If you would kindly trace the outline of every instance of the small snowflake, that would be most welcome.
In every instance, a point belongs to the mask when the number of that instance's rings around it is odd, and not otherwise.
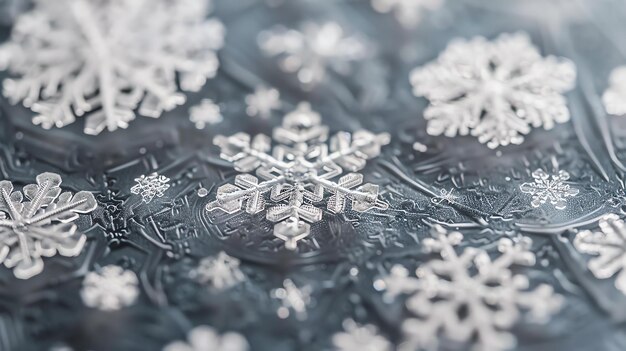
[[[557,175],[549,175],[541,169],[538,169],[531,173],[535,181],[531,183],[523,183],[520,187],[521,192],[533,195],[531,204],[533,207],[537,207],[549,201],[557,210],[562,210],[566,208],[566,198],[576,196],[579,192],[579,190],[575,188],[571,188],[570,185],[565,183],[570,177],[569,173],[563,170],[559,171]]]
[[[212,328],[208,326],[198,326],[189,332],[187,338],[189,342],[177,341],[173,342],[164,347],[162,351],[247,351],[249,347],[248,343],[242,335],[237,333],[231,332],[220,335]]]
[[[196,129],[204,129],[207,124],[211,124],[211,125],[219,123],[223,121],[223,117],[221,113],[219,105],[215,104],[211,99],[203,99],[200,104],[190,107],[189,111],[190,117],[190,121],[195,124]]]
[[[383,13],[393,12],[398,21],[405,27],[409,28],[414,27],[421,21],[425,10],[435,10],[442,6],[444,0],[371,0],[372,7],[378,12]]]
[[[240,262],[238,259],[230,256],[224,252],[220,252],[217,256],[203,258],[198,266],[198,267],[191,272],[191,276],[197,281],[203,284],[207,284],[212,288],[218,290],[222,290],[230,288],[244,281],[245,277],[243,273],[239,268]]]
[[[255,89],[254,93],[246,96],[245,101],[247,105],[246,112],[250,117],[258,116],[265,119],[270,117],[273,110],[279,109],[281,106],[280,95],[278,89],[272,88],[258,87],[260,88]]]
[[[77,231],[77,226],[72,222],[78,218],[80,214],[85,214],[94,210],[98,206],[94,197],[90,192],[80,191],[74,195],[70,192],[62,192],[60,186],[62,179],[58,174],[50,173],[42,173],[36,177],[36,184],[30,184],[23,187],[22,192],[14,191],[14,185],[9,181],[0,181],[0,263],[13,270],[15,277],[19,279],[27,279],[42,272],[44,265],[42,257],[51,257],[57,254],[66,257],[73,257],[79,255],[86,241],[86,236],[82,233]]]
[[[344,330],[346,331],[334,334],[332,338],[334,350],[339,351],[390,351],[392,348],[392,344],[384,337],[378,334],[378,329],[374,326],[369,324],[361,326],[349,318],[343,322]]]
[[[441,258],[429,261],[416,269],[416,277],[411,277],[407,269],[399,265],[393,267],[390,275],[375,283],[375,287],[386,290],[385,298],[392,299],[404,293],[410,296],[406,302],[406,307],[416,317],[405,320],[402,327],[406,339],[400,350],[436,349],[439,336],[458,342],[473,342],[476,350],[503,350],[515,345],[515,337],[507,331],[520,319],[520,310],[526,310],[535,321],[543,323],[562,305],[562,297],[553,293],[552,287],[542,284],[531,290],[528,277],[511,272],[515,265],[528,266],[535,265],[535,256],[530,250],[531,241],[525,237],[516,243],[509,239],[501,239],[498,244],[499,257],[493,258],[485,250],[468,247],[459,254],[454,247],[462,241],[463,235],[458,232],[447,233],[440,225],[433,229],[433,238],[424,239],[423,244],[427,251],[438,254]]]
[[[108,311],[117,310],[133,304],[139,295],[139,291],[138,287],[139,281],[136,274],[132,271],[123,269],[122,267],[115,265],[108,265],[103,267],[97,272],[88,272],[83,282],[83,287],[81,291],[81,296],[84,304],[89,307]]]
[[[77,117],[87,115],[84,131],[88,134],[98,134],[106,128],[110,131],[126,127],[135,117],[136,108],[141,115],[155,118],[185,102],[185,95],[177,91],[198,91],[208,78],[215,76],[218,66],[218,60],[215,52],[223,45],[224,27],[219,21],[205,19],[209,9],[208,1],[186,0],[175,1],[165,0],[141,1],[111,0],[107,1],[89,1],[85,0],[57,1],[37,0],[32,11],[21,15],[18,19],[9,42],[0,49],[0,69],[7,69],[17,78],[4,80],[4,95],[13,103],[21,102],[36,113],[32,121],[45,128],[60,127],[73,123]]]
[[[431,198],[431,202],[438,205],[441,204],[446,203],[450,204],[455,203],[458,198],[458,196],[454,195],[453,192],[454,189],[447,190],[445,189],[441,189],[440,191],[440,195]]]
[[[606,112],[612,115],[626,115],[626,66],[621,66],[612,71],[609,78],[609,86],[602,96],[602,99]]]
[[[271,296],[281,301],[281,305],[277,311],[277,315],[284,319],[290,316],[290,310],[294,311],[295,315],[298,320],[305,320],[307,317],[307,307],[311,301],[311,294],[312,290],[311,286],[306,286],[299,288],[289,279],[285,279],[282,288],[275,289],[271,292]]]
[[[563,123],[569,121],[570,115],[563,93],[574,88],[576,73],[575,65],[567,59],[550,56],[544,59],[525,33],[503,34],[491,43],[481,36],[470,40],[458,39],[452,42],[436,61],[411,71],[410,79],[415,96],[425,96],[431,103],[423,114],[428,123],[427,132],[431,135],[444,135],[449,137],[471,134],[491,148],[513,144],[521,144],[532,128],[552,129],[556,123]]]
[[[170,178],[158,174],[155,172],[147,176],[142,174],[141,177],[135,179],[136,184],[131,189],[131,193],[141,195],[143,203],[149,203],[156,197],[163,197],[166,190],[170,188]]]
[[[581,252],[598,256],[589,260],[588,268],[597,279],[606,279],[616,275],[615,284],[616,288],[626,295],[626,223],[614,214],[610,214],[603,217],[599,222],[600,232],[592,232],[588,230],[583,231],[577,234],[574,241],[575,247]]]

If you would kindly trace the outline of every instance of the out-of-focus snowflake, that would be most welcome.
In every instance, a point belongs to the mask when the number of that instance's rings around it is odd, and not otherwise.
[[[102,267],[98,272],[89,272],[85,277],[81,292],[81,296],[84,304],[89,307],[108,311],[117,310],[132,305],[139,295],[139,281],[136,274],[132,271],[123,269],[122,267],[115,265],[109,265]]]
[[[296,110],[285,116],[282,126],[275,129],[273,136],[278,143],[270,153],[272,141],[267,135],[258,135],[252,139],[248,134],[240,133],[228,137],[217,136],[213,142],[221,148],[221,158],[234,163],[235,170],[248,173],[255,170],[258,177],[248,174],[237,175],[234,184],[221,185],[217,191],[216,200],[207,204],[206,211],[220,210],[231,214],[244,210],[251,215],[265,210],[266,200],[264,194],[269,193],[269,200],[276,204],[266,210],[266,218],[274,223],[274,236],[285,241],[286,248],[295,250],[298,242],[310,234],[310,224],[322,219],[322,210],[313,205],[326,199],[325,192],[332,194],[327,202],[327,209],[333,213],[342,213],[349,201],[353,211],[364,212],[374,208],[385,209],[389,206],[378,198],[379,190],[377,184],[363,184],[363,176],[358,173],[351,173],[341,176],[345,170],[356,172],[365,166],[368,159],[378,156],[382,146],[389,143],[391,137],[386,133],[376,134],[363,130],[351,134],[343,132],[332,137],[329,146],[325,143],[328,138],[328,127],[321,125],[321,115],[311,110],[309,103],[301,103]]]
[[[158,174],[155,172],[147,176],[142,174],[139,178],[134,179],[137,184],[130,189],[133,194],[141,195],[143,203],[149,203],[156,197],[163,197],[166,190],[170,188],[170,178]]]
[[[271,56],[278,56],[280,60],[280,68],[284,71],[291,73],[297,73],[298,80],[306,86],[320,82],[325,76],[328,67],[336,72],[343,75],[350,73],[351,62],[362,60],[369,56],[372,49],[366,41],[356,36],[346,36],[343,29],[338,23],[330,22],[320,25],[315,23],[307,22],[302,25],[300,31],[279,26],[259,34],[258,42],[263,52]]]
[[[210,7],[207,1],[188,0],[174,1],[165,0],[137,1],[113,0],[108,1],[66,0],[56,1],[36,0],[33,10],[19,17],[13,31],[11,40],[0,49],[0,69],[8,69],[17,78],[4,80],[4,95],[13,103],[20,102],[37,113],[32,122],[45,128],[62,127],[74,122],[76,118],[87,114],[84,133],[97,134],[106,129],[126,128],[135,117],[135,108],[142,115],[155,118],[185,102],[185,95],[177,91],[177,80],[182,91],[198,91],[208,79],[215,75],[219,62],[215,53],[223,45],[224,27],[219,21],[205,19]]]
[[[221,113],[219,105],[215,104],[211,99],[203,99],[200,104],[190,107],[189,111],[190,117],[190,121],[195,124],[196,129],[204,129],[207,124],[213,125],[219,123],[223,121],[223,117]]]
[[[246,351],[249,349],[249,345],[246,339],[241,334],[230,332],[220,335],[212,328],[208,326],[197,326],[188,333],[187,337],[188,341],[176,341],[169,344],[163,348],[163,351]]]
[[[398,21],[405,27],[410,28],[415,27],[422,19],[425,11],[430,10],[435,10],[442,6],[444,0],[371,0],[372,7],[378,12],[383,13],[393,12]]]
[[[378,334],[378,329],[374,326],[369,324],[361,326],[351,319],[348,319],[343,322],[344,332],[339,332],[333,335],[332,339],[334,350],[341,351],[390,351],[392,348],[392,344],[384,337]]]
[[[307,285],[301,288],[297,287],[293,281],[289,279],[285,279],[283,283],[283,287],[272,290],[271,296],[281,301],[281,305],[277,311],[277,315],[283,319],[288,318],[290,314],[290,310],[293,310],[297,319],[300,320],[304,320],[308,317],[307,308],[311,301],[312,286]]]
[[[246,111],[249,116],[258,116],[262,118],[269,118],[273,110],[279,109],[281,107],[280,94],[278,90],[274,88],[259,87],[255,89],[254,93],[246,96],[245,101],[247,105]]]
[[[24,186],[21,192],[15,191],[12,182],[5,180],[0,182],[0,263],[13,270],[15,277],[21,279],[27,279],[42,272],[44,265],[42,257],[51,257],[57,254],[66,257],[73,257],[79,255],[86,241],[86,237],[83,233],[77,232],[77,226],[72,222],[80,216],[92,211],[98,206],[94,197],[90,192],[80,191],[74,195],[70,192],[62,192],[60,186],[62,179],[58,174],[50,173],[42,173],[36,177],[36,184],[31,184]]]
[[[230,288],[245,280],[245,276],[239,267],[240,261],[222,251],[216,256],[203,258],[197,268],[196,268],[190,272],[191,277],[202,284],[207,284],[212,288],[218,290],[222,290]]]
[[[553,313],[559,309],[562,303],[562,297],[553,293],[552,287],[544,284],[530,290],[528,277],[512,273],[511,268],[516,265],[527,266],[535,265],[535,256],[530,250],[531,242],[527,237],[515,243],[509,239],[501,239],[498,244],[499,256],[493,258],[485,250],[468,247],[459,254],[454,247],[462,241],[463,235],[458,232],[449,232],[437,225],[433,230],[433,237],[422,241],[427,251],[439,254],[441,259],[432,260],[420,266],[416,271],[416,277],[410,277],[408,270],[399,264],[393,267],[389,276],[375,283],[376,288],[386,290],[385,297],[390,300],[401,294],[410,295],[406,303],[407,309],[416,317],[405,320],[402,327],[405,337],[400,350],[436,349],[439,336],[458,342],[473,342],[476,350],[496,350],[507,349],[515,345],[515,337],[507,331],[519,320],[522,311],[526,311],[537,322],[546,322]]]
[[[626,294],[626,223],[614,214],[610,214],[603,217],[599,222],[600,232],[592,232],[588,230],[582,231],[576,235],[574,242],[575,247],[581,252],[598,256],[591,259],[588,264],[589,269],[597,279],[606,279],[616,275],[615,286],[624,294]]]
[[[547,130],[553,128],[556,123],[568,122],[570,115],[563,93],[575,87],[576,67],[571,61],[553,56],[543,57],[525,33],[503,34],[491,42],[482,37],[477,37],[470,40],[458,39],[452,42],[437,60],[411,72],[410,79],[415,96],[425,96],[431,103],[424,112],[424,118],[428,121],[427,132],[431,135],[444,135],[449,137],[471,134],[491,148],[513,144],[521,144],[531,129],[543,126]]]
[[[534,182],[523,183],[520,187],[521,192],[533,195],[531,204],[533,207],[537,207],[549,201],[556,209],[561,210],[566,209],[566,198],[576,196],[579,192],[579,190],[575,188],[571,188],[566,182],[570,177],[569,173],[563,170],[560,170],[557,175],[550,175],[540,168],[532,172],[532,177],[534,178]]]
[[[612,71],[609,78],[609,86],[602,97],[605,109],[610,115],[626,115],[626,66],[620,66]]]

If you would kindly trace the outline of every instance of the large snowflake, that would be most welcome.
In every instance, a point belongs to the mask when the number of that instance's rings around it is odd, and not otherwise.
[[[521,144],[531,129],[543,126],[547,130],[553,128],[556,123],[568,122],[570,115],[563,93],[574,88],[576,73],[575,65],[567,59],[550,56],[543,58],[525,33],[503,34],[491,42],[482,37],[477,37],[470,40],[458,39],[452,42],[437,60],[411,72],[410,79],[415,96],[425,96],[431,103],[423,114],[428,123],[427,132],[432,135],[444,135],[449,137],[471,134],[491,148],[513,144]]]
[[[391,298],[401,294],[410,295],[406,303],[407,309],[416,317],[407,319],[402,326],[406,337],[401,349],[407,350],[436,348],[439,336],[458,342],[474,342],[474,348],[481,350],[498,350],[510,348],[515,344],[515,337],[507,331],[520,317],[521,310],[526,310],[537,322],[543,322],[562,305],[562,297],[553,293],[552,287],[542,284],[531,290],[527,277],[512,272],[511,268],[516,265],[528,266],[535,264],[535,256],[530,250],[530,239],[523,239],[516,243],[509,239],[501,239],[498,244],[500,255],[493,259],[486,251],[475,248],[468,248],[459,253],[453,248],[464,239],[460,232],[449,232],[437,225],[433,230],[433,238],[426,239],[423,243],[427,251],[439,254],[441,258],[427,262],[417,269],[415,278],[409,276],[409,271],[399,264],[393,267],[390,275],[377,282],[376,287],[386,290],[386,297]]]
[[[44,265],[42,257],[50,257],[56,254],[68,257],[77,256],[81,251],[86,241],[86,236],[77,231],[77,226],[73,222],[81,214],[89,213],[96,208],[97,204],[94,197],[91,193],[84,191],[79,192],[74,195],[69,192],[61,192],[61,177],[53,173],[42,173],[36,177],[37,183],[24,186],[21,192],[15,191],[12,182],[4,180],[0,182],[0,262],[8,268],[12,268],[15,276],[20,279],[27,279],[42,272]]]
[[[326,193],[330,193],[326,208],[333,213],[342,213],[350,200],[354,211],[363,212],[373,208],[386,209],[388,204],[378,199],[378,185],[363,184],[363,176],[358,173],[344,174],[344,170],[355,172],[361,170],[369,159],[379,155],[381,147],[389,143],[391,137],[385,133],[377,135],[365,130],[357,131],[353,135],[343,132],[332,137],[329,146],[325,143],[328,137],[328,127],[321,125],[320,115],[313,111],[308,103],[301,103],[296,110],[285,116],[282,126],[275,129],[273,136],[278,143],[272,150],[271,139],[265,135],[257,135],[252,139],[248,134],[240,133],[228,137],[217,136],[214,141],[221,149],[221,157],[233,163],[237,171],[246,173],[256,171],[256,175],[242,174],[236,176],[234,184],[227,184],[218,188],[215,200],[206,206],[207,211],[220,210],[231,214],[243,210],[250,214],[264,211],[268,200],[275,204],[266,211],[266,218],[274,223],[274,235],[284,241],[288,249],[295,249],[298,241],[310,235],[310,224],[322,219],[322,210],[314,205],[324,200]]]
[[[62,0],[56,1],[36,0],[33,10],[21,16],[14,27],[11,40],[0,49],[0,69],[8,69],[16,78],[4,80],[4,95],[13,103],[21,102],[36,113],[33,122],[45,128],[62,127],[74,122],[77,116],[88,114],[85,126],[85,134],[97,134],[106,129],[126,128],[135,117],[136,107],[141,115],[155,118],[185,102],[185,96],[178,91],[177,80],[182,91],[198,91],[216,72],[219,63],[215,53],[223,44],[224,28],[218,20],[205,20],[209,7],[206,0],[141,0],[137,1],[115,0]]]
[[[568,171],[560,170],[556,175],[550,175],[540,168],[532,172],[533,182],[523,183],[520,187],[521,192],[533,195],[531,205],[534,207],[538,207],[549,201],[557,210],[562,210],[566,208],[566,198],[575,196],[579,193],[578,189],[572,187],[566,183],[570,177]]]

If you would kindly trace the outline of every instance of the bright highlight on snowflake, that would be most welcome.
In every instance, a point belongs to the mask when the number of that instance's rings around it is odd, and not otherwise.
[[[556,209],[561,210],[566,209],[566,198],[575,196],[579,193],[579,189],[571,188],[570,185],[565,183],[570,177],[569,173],[563,170],[560,170],[557,175],[549,175],[541,169],[538,169],[531,173],[535,181],[531,183],[523,183],[520,187],[521,192],[533,195],[531,204],[533,207],[537,207],[548,202],[555,206]]]
[[[477,137],[480,142],[493,149],[511,144],[521,144],[531,129],[541,127],[549,131],[555,124],[569,121],[570,115],[563,93],[572,89],[575,85],[576,71],[575,65],[567,59],[550,56],[543,58],[525,33],[503,34],[491,42],[480,36],[470,40],[458,39],[452,42],[437,60],[411,72],[410,79],[415,96],[425,96],[431,103],[423,114],[428,123],[427,132],[431,135],[443,135],[451,137],[470,134]]]
[[[81,291],[81,296],[84,304],[89,307],[108,311],[117,310],[133,304],[139,295],[139,290],[138,286],[139,282],[137,275],[132,271],[123,269],[122,267],[115,265],[108,265],[95,272],[88,272],[83,282],[83,287]]]
[[[410,28],[415,27],[422,19],[426,10],[435,10],[442,6],[444,0],[371,0],[372,7],[378,12],[383,13],[393,12],[398,21],[405,27]]]
[[[610,115],[626,115],[626,66],[621,66],[612,71],[609,78],[609,87],[604,93],[602,97],[605,109]]]
[[[603,217],[599,222],[600,232],[582,231],[575,236],[574,245],[579,251],[596,256],[589,261],[588,267],[595,277],[599,279],[606,279],[616,275],[615,284],[616,288],[626,295],[626,223],[614,214],[610,214]]]
[[[195,124],[196,129],[204,129],[207,124],[213,125],[219,123],[223,121],[223,117],[221,113],[219,105],[215,104],[211,99],[203,99],[200,104],[190,107],[189,111],[190,117],[190,121]]]
[[[33,122],[45,128],[62,127],[74,122],[76,118],[87,114],[85,128],[86,134],[98,134],[106,128],[110,131],[126,127],[135,117],[135,109],[143,116],[155,118],[185,102],[185,96],[177,91],[177,80],[182,91],[198,91],[208,79],[214,76],[218,67],[218,60],[215,52],[223,45],[224,27],[218,20],[205,20],[209,9],[208,1],[188,0],[175,1],[163,0],[141,0],[137,1],[111,0],[106,1],[68,0],[55,1],[37,0],[33,10],[21,16],[15,25],[10,42],[0,49],[0,69],[8,69],[17,78],[4,80],[4,95],[13,103],[21,102],[36,113]]]
[[[74,195],[70,192],[62,192],[60,186],[62,179],[58,174],[50,173],[42,173],[36,177],[36,184],[30,184],[23,187],[21,192],[15,190],[13,184],[9,181],[0,181],[0,263],[13,270],[15,277],[19,279],[27,279],[42,272],[44,265],[42,257],[51,257],[57,254],[66,257],[73,257],[79,255],[86,241],[86,236],[77,231],[77,226],[72,222],[78,218],[80,214],[86,214],[98,207],[94,197],[91,193],[84,191],[79,192]]]
[[[230,332],[220,335],[212,328],[208,326],[197,326],[188,333],[188,342],[178,341],[173,342],[164,347],[162,351],[246,351],[250,348],[246,340],[241,334]]]
[[[247,173],[255,170],[258,177],[248,174],[237,175],[234,184],[227,184],[218,188],[216,200],[207,204],[206,211],[221,210],[230,214],[244,210],[251,215],[264,211],[268,200],[275,204],[266,210],[266,218],[274,224],[274,236],[285,241],[286,249],[295,250],[298,242],[310,235],[310,224],[322,219],[322,210],[314,205],[324,200],[326,193],[330,193],[326,208],[333,213],[342,213],[350,201],[352,210],[362,212],[375,208],[386,209],[388,204],[378,199],[379,190],[377,184],[363,184],[363,176],[358,173],[343,174],[345,170],[355,172],[360,170],[366,165],[366,161],[379,155],[381,147],[389,143],[391,137],[385,133],[377,135],[365,130],[357,131],[353,135],[343,132],[331,137],[329,146],[325,144],[328,137],[328,127],[321,125],[321,115],[311,110],[309,103],[301,103],[296,110],[285,116],[282,126],[274,130],[274,140],[280,144],[271,149],[271,139],[265,135],[258,135],[252,139],[248,134],[240,133],[228,137],[217,136],[213,142],[221,148],[221,158],[234,163],[235,170]],[[269,193],[268,199],[264,196]]]
[[[270,117],[273,110],[279,109],[281,107],[280,94],[278,90],[274,88],[259,87],[255,89],[254,93],[246,96],[245,101],[247,106],[246,111],[248,115],[253,117],[257,116],[266,119]]]
[[[562,298],[554,293],[552,287],[542,284],[533,289],[529,288],[528,277],[511,272],[514,265],[531,266],[535,264],[535,255],[530,251],[531,241],[525,238],[516,243],[509,239],[501,239],[498,244],[499,256],[493,258],[485,250],[469,247],[459,253],[453,248],[462,241],[463,235],[457,231],[449,233],[439,225],[433,228],[433,237],[422,241],[427,251],[440,255],[440,259],[432,260],[420,266],[416,271],[416,278],[410,277],[407,269],[399,265],[393,267],[390,275],[375,283],[375,287],[386,290],[385,297],[393,299],[398,295],[407,294],[406,308],[416,317],[405,320],[402,327],[406,339],[399,350],[436,349],[439,336],[457,342],[474,342],[474,348],[480,350],[500,350],[515,346],[515,337],[507,331],[520,319],[521,310],[526,311],[537,322],[545,322],[562,305]]]
[[[300,320],[304,320],[308,317],[307,308],[311,301],[311,297],[312,287],[308,285],[301,288],[297,287],[293,281],[289,279],[285,279],[283,283],[283,287],[275,289],[271,292],[271,296],[281,301],[281,305],[276,312],[278,316],[283,319],[288,318],[290,314],[290,310],[293,310],[297,319]]]
[[[392,344],[384,337],[378,334],[378,329],[374,326],[369,324],[362,326],[358,325],[355,321],[348,319],[343,322],[344,332],[340,332],[333,335],[332,340],[334,346],[334,350],[339,351],[388,351],[392,350]]]
[[[170,188],[169,184],[170,180],[169,178],[162,175],[158,175],[156,172],[147,176],[142,174],[139,178],[134,179],[137,184],[130,189],[131,193],[141,195],[143,203],[149,203],[156,197],[163,197],[166,190]]]
[[[195,280],[202,284],[207,284],[212,288],[218,290],[224,290],[232,287],[240,283],[245,280],[245,276],[239,267],[240,261],[222,251],[216,256],[203,258],[196,269],[195,269],[190,272],[190,276]]]

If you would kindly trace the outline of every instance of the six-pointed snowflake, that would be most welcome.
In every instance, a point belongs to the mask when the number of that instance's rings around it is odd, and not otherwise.
[[[191,271],[191,277],[202,284],[207,284],[212,288],[219,290],[227,289],[236,285],[243,281],[245,277],[243,273],[239,267],[240,261],[222,251],[217,256],[203,258],[197,268]]]
[[[563,93],[574,88],[576,73],[575,65],[567,59],[550,56],[543,58],[525,33],[503,34],[491,43],[481,36],[470,40],[458,39],[452,42],[436,61],[411,71],[410,79],[415,96],[425,96],[431,103],[423,114],[428,121],[427,132],[431,135],[444,135],[449,137],[471,134],[491,148],[513,144],[521,144],[531,129],[542,126],[547,130],[553,128],[556,123],[568,122],[570,115]]]
[[[262,118],[269,118],[274,110],[281,108],[280,94],[278,90],[274,88],[259,87],[255,89],[254,93],[246,96],[245,101],[247,105],[246,112],[250,117],[258,116]]]
[[[538,169],[531,173],[535,181],[531,183],[523,183],[520,187],[521,192],[533,195],[531,204],[533,207],[537,207],[549,201],[556,209],[561,210],[566,209],[566,198],[575,196],[579,193],[578,189],[570,187],[570,185],[566,183],[570,176],[568,172],[561,170],[555,175],[550,175],[541,169]]]
[[[616,275],[615,284],[616,288],[626,295],[626,223],[614,214],[610,214],[603,217],[599,222],[600,232],[583,231],[577,234],[574,241],[575,247],[581,252],[598,256],[591,259],[588,264],[589,269],[597,279],[606,279]]]
[[[139,294],[139,290],[138,286],[139,282],[137,275],[132,271],[123,269],[122,267],[115,265],[108,265],[95,272],[88,272],[83,282],[83,287],[81,291],[81,295],[83,302],[86,306],[108,311],[117,310],[130,305],[134,303]]]
[[[219,21],[206,19],[209,4],[205,1],[191,0],[172,1],[166,0],[137,1],[115,0],[102,1],[72,0],[51,1],[37,0],[33,10],[21,16],[14,28],[10,42],[0,49],[0,69],[8,69],[17,78],[4,80],[4,94],[13,103],[21,102],[36,113],[33,122],[45,128],[62,127],[74,122],[77,116],[87,115],[84,133],[97,134],[106,129],[126,128],[135,117],[135,108],[142,115],[155,118],[185,102],[185,96],[177,91],[177,81],[182,91],[198,91],[216,72],[219,63],[215,52],[223,44],[224,28]]]
[[[392,344],[384,337],[378,334],[378,329],[374,326],[369,324],[362,326],[358,325],[355,321],[348,319],[343,322],[344,332],[340,332],[333,335],[332,340],[334,346],[334,350],[339,351],[390,351],[392,348]]]
[[[464,239],[460,232],[449,232],[437,225],[433,230],[433,238],[425,239],[423,244],[427,251],[438,254],[441,258],[429,261],[418,268],[415,277],[411,277],[407,269],[399,265],[393,267],[390,275],[374,284],[378,288],[387,290],[385,296],[392,299],[401,294],[410,295],[406,303],[407,309],[415,316],[404,321],[402,328],[406,338],[401,350],[435,349],[440,336],[458,342],[474,342],[475,349],[486,350],[498,350],[510,348],[515,344],[515,337],[506,330],[515,325],[524,309],[536,322],[544,322],[562,305],[562,298],[554,293],[552,287],[542,284],[533,289],[529,289],[529,279],[525,276],[512,273],[511,268],[516,265],[527,266],[535,265],[535,256],[530,250],[531,241],[525,237],[516,243],[509,239],[501,239],[498,244],[499,256],[493,258],[486,251],[470,247],[459,253],[454,248]]]
[[[0,181],[0,262],[8,268],[12,268],[15,276],[20,279],[27,279],[42,272],[44,265],[42,257],[51,257],[57,254],[67,257],[73,257],[79,255],[86,241],[86,237],[83,233],[77,232],[77,226],[72,222],[78,218],[80,214],[85,214],[94,210],[97,206],[94,196],[89,192],[83,191],[73,194],[69,192],[62,192],[60,186],[62,179],[58,174],[50,173],[42,173],[36,177],[37,183],[24,186],[21,192],[14,190],[13,184],[9,181]]]
[[[196,129],[204,129],[208,123],[212,125],[219,123],[223,121],[223,117],[221,113],[219,105],[215,104],[211,99],[203,99],[200,104],[190,107],[189,111],[190,117],[190,121],[195,124]]]
[[[602,99],[606,112],[612,115],[626,115],[626,66],[621,66],[612,71],[609,78],[609,86],[602,96]]]
[[[307,317],[307,307],[311,301],[312,286],[307,285],[301,288],[297,287],[293,281],[289,279],[285,279],[283,283],[283,287],[275,289],[271,292],[271,296],[281,301],[281,305],[277,311],[277,315],[281,318],[287,318],[290,314],[290,310],[294,311],[295,315],[298,320],[305,320]]]
[[[164,347],[162,351],[247,351],[249,348],[248,343],[244,337],[238,333],[230,332],[220,335],[212,328],[208,326],[198,326],[189,332],[187,338],[189,342],[177,341],[173,342]]]
[[[280,143],[270,153],[271,139],[265,135],[258,135],[251,140],[249,134],[239,133],[229,137],[217,136],[214,141],[221,149],[221,157],[234,163],[235,169],[241,172],[250,172],[255,170],[258,177],[248,174],[237,175],[234,184],[227,184],[218,188],[216,200],[206,205],[207,211],[221,210],[231,214],[244,210],[251,215],[265,210],[266,202],[265,193],[274,205],[267,209],[265,218],[274,223],[274,236],[285,241],[286,248],[294,250],[298,242],[310,234],[310,223],[321,221],[323,210],[313,205],[326,199],[325,193],[330,193],[326,208],[333,213],[342,213],[350,201],[353,211],[364,212],[373,208],[386,209],[388,204],[378,199],[379,187],[373,184],[363,184],[363,175],[356,173],[342,175],[345,169],[355,173],[365,166],[368,159],[378,156],[382,146],[390,142],[389,134],[376,134],[363,130],[351,134],[343,132],[332,136],[329,147],[325,142],[328,137],[328,127],[321,125],[321,116],[313,111],[308,103],[301,103],[296,110],[285,116],[282,126],[274,130],[274,140]]]
[[[386,13],[393,12],[398,21],[405,27],[410,28],[416,26],[421,20],[426,10],[436,10],[443,4],[444,0],[371,0],[372,7],[377,11],[381,13]]]
[[[156,197],[163,197],[166,190],[170,187],[169,183],[170,179],[162,175],[160,175],[155,172],[147,176],[142,174],[139,178],[134,179],[137,184],[131,188],[131,193],[141,195],[143,203],[149,203]]]

